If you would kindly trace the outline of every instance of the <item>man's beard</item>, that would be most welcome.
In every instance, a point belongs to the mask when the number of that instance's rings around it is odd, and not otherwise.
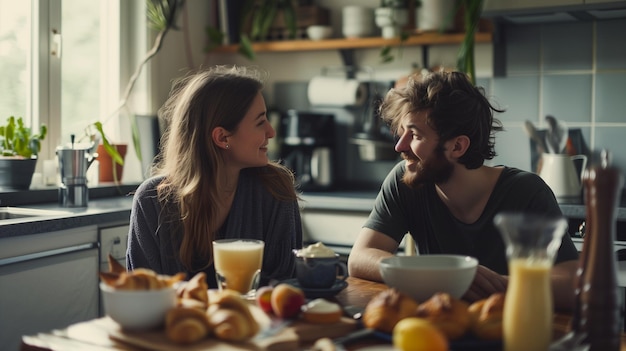
[[[416,170],[414,171],[409,171],[407,166],[403,175],[402,180],[406,185],[415,190],[419,189],[426,184],[439,184],[447,182],[452,175],[454,169],[453,164],[446,159],[442,149],[437,148],[431,157],[427,160],[419,160],[413,155],[407,155],[406,153],[402,153],[402,157],[406,160],[414,161]]]

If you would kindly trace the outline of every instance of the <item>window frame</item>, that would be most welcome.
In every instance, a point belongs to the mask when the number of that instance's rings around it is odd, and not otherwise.
[[[100,77],[100,110],[97,114],[99,120],[103,122],[105,131],[112,140],[132,144],[132,137],[128,127],[130,110],[126,109],[114,114],[120,102],[122,93],[135,68],[134,62],[138,62],[146,50],[150,37],[147,27],[144,0],[105,0],[99,2],[101,16],[100,35],[101,66],[96,69]],[[57,146],[61,145],[62,131],[62,67],[61,63],[63,50],[61,46],[61,58],[52,54],[55,31],[63,38],[62,17],[62,0],[31,0],[31,47],[27,62],[30,74],[29,79],[31,88],[26,99],[26,116],[30,116],[30,126],[48,125],[48,136],[42,142],[42,147],[38,159],[43,160],[55,159]],[[148,106],[151,92],[148,82],[150,75],[144,73],[139,78],[134,89],[132,98],[129,103],[133,110],[141,110]],[[37,162],[37,172],[41,172],[44,162]]]

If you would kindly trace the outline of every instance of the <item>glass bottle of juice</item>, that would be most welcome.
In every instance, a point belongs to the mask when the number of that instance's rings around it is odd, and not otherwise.
[[[567,227],[567,221],[562,217],[555,218],[523,213],[499,213],[494,219],[494,224],[498,227],[507,246],[507,256],[509,264],[509,279],[503,313],[503,339],[505,351],[547,351],[552,340],[553,330],[553,301],[550,280],[550,273],[555,256]]]

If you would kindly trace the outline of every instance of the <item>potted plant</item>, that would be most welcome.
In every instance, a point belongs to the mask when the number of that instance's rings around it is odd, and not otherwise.
[[[0,125],[0,149],[1,153],[0,162],[0,187],[22,190],[28,190],[35,170],[38,154],[41,148],[41,141],[45,139],[47,133],[47,129],[46,125],[40,125],[39,129],[39,133],[34,133],[32,129],[25,126],[22,117],[16,118],[12,116],[7,119],[6,125]]]
[[[403,0],[381,0],[381,6],[375,9],[375,23],[382,29],[382,38],[390,39],[401,35],[403,27],[407,24],[409,19],[408,12],[405,1]]]
[[[402,54],[403,42],[409,38],[410,34],[405,27],[409,20],[408,11],[408,0],[381,0],[380,7],[375,9],[375,22],[382,30],[382,37],[388,39],[397,37],[401,40],[397,50],[399,56]],[[392,62],[395,58],[392,52],[392,45],[386,45],[381,48],[380,54],[381,62],[386,63]]]
[[[241,15],[240,32],[240,40],[239,53],[251,60],[255,60],[256,56],[252,45],[254,41],[265,40],[275,19],[281,14],[286,24],[288,33],[291,38],[295,37],[297,30],[297,26],[296,9],[292,0],[272,0],[266,1],[246,0],[242,9]],[[249,29],[246,28],[249,24]]]

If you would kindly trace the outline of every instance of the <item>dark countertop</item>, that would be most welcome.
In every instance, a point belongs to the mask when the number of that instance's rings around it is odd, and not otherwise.
[[[132,193],[138,184],[123,185],[118,187],[112,184],[89,189],[89,197],[88,206],[72,208],[60,206],[58,202],[58,189],[54,188],[25,191],[0,191],[0,205],[5,206],[45,210],[52,210],[59,213],[38,217],[32,217],[0,220],[0,239],[9,237],[65,230],[91,225],[103,225],[128,223],[132,204]]]
[[[90,200],[87,207],[81,208],[72,208],[60,207],[57,203],[17,206],[22,207],[46,210],[54,210],[62,213],[38,217],[20,218],[0,221],[0,239],[16,236],[26,235],[65,230],[92,225],[99,225],[118,224],[128,223],[132,204],[132,197],[128,196],[124,197],[114,197]]]

